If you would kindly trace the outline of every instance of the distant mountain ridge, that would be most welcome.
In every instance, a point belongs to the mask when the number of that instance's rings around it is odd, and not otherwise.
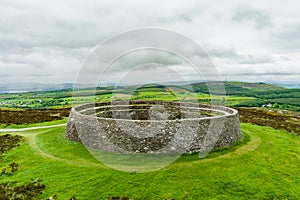
[[[289,84],[283,83],[271,83],[269,84],[274,84],[280,86],[281,86],[288,88],[300,88],[300,83],[293,83]]]
[[[274,84],[270,84],[262,82],[255,83],[245,82],[236,82],[230,81],[232,82],[225,82],[227,83],[236,86],[252,90],[260,91],[271,90],[279,90],[286,89],[286,87]]]
[[[73,87],[73,83],[64,83],[60,84],[50,83],[52,84],[44,83],[1,83],[0,88],[0,93],[10,93],[29,92],[48,91],[59,90],[68,89],[72,89]]]
[[[205,92],[206,85],[224,84],[226,91],[234,89],[238,91],[249,90],[259,91],[274,90],[279,90],[286,89],[286,85],[290,88],[294,88],[298,86],[300,89],[300,84],[271,84],[260,82],[256,83],[244,82],[231,81],[221,82],[203,82],[192,81],[188,82],[171,82],[161,83],[157,85],[171,85],[175,86],[184,87],[184,85],[191,85],[195,89],[200,91]],[[60,84],[52,83],[0,83],[0,93],[13,93],[30,92],[47,91],[60,90],[69,89],[73,89],[74,83],[58,83]],[[145,85],[151,85],[150,83]],[[87,85],[88,88],[91,85]],[[83,87],[85,86],[80,86]]]

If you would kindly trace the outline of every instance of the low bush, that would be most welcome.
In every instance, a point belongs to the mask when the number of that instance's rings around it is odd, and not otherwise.
[[[9,182],[0,184],[0,199],[3,200],[12,200],[10,199],[19,200],[32,200],[37,199],[37,196],[42,193],[42,192],[45,188],[45,185],[41,183],[41,179],[36,179],[38,180],[33,180],[29,183],[24,185],[20,185],[18,186],[15,182],[13,183]]]

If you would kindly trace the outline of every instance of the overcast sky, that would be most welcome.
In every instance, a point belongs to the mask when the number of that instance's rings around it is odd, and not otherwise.
[[[74,82],[83,61],[88,55],[94,46],[111,36],[128,30],[145,27],[159,27],[174,30],[182,33],[193,39],[206,50],[224,79],[230,80],[275,82],[290,83],[300,83],[300,2],[296,0],[237,1],[167,0],[131,0],[126,1],[100,0],[96,1],[88,0],[81,1],[71,0],[55,0],[49,1],[27,0],[0,0],[0,82],[36,82],[53,83]]]

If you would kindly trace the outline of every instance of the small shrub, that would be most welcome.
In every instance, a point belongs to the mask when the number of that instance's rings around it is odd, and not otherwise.
[[[18,200],[32,200],[37,199],[37,196],[42,193],[42,192],[45,188],[45,184],[41,184],[41,179],[37,179],[36,181],[33,180],[29,183],[24,185],[16,186],[16,183],[13,183],[9,182],[0,184],[0,199],[3,200],[9,200],[13,199]]]
[[[0,169],[0,176],[6,174],[6,175],[10,175],[15,172],[19,169],[19,164],[14,162],[12,163],[7,166]]]
[[[113,196],[109,198],[111,199],[109,200],[130,200],[128,199],[130,198],[126,197]]]
[[[10,150],[15,147],[19,146],[22,140],[22,137],[18,135],[13,136],[8,134],[0,136],[0,155]]]

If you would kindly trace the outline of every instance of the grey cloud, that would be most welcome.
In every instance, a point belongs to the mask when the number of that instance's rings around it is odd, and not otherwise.
[[[67,48],[94,47],[99,42],[105,39],[109,36],[125,30],[136,28],[138,26],[164,25],[180,21],[187,23],[192,20],[186,10],[182,10],[174,6],[173,12],[166,7],[158,5],[157,2],[145,1],[143,4],[138,1],[131,2],[144,7],[148,5],[155,9],[137,9],[129,4],[117,1],[103,1],[99,2],[95,1],[93,3],[81,1],[55,1],[40,3],[36,1],[5,1],[0,6],[2,20],[0,19],[1,28],[0,31],[0,48],[22,47],[26,48],[35,47],[55,46]]]
[[[87,54],[88,50],[84,49],[73,49],[69,50],[56,48],[34,48],[29,50],[17,49],[14,52],[13,50],[6,52],[0,52],[0,71],[2,75],[1,81],[13,80],[18,81],[34,80],[38,80],[42,82],[57,82],[58,80],[64,82],[68,82],[73,81],[80,67],[82,61],[84,57],[81,55]]]
[[[241,56],[238,60],[238,63],[241,64],[257,64],[272,63],[273,61],[273,60],[270,56],[266,55],[252,56],[254,55],[245,55]]]
[[[172,1],[140,0],[125,1],[111,0],[94,1],[68,0],[38,1],[34,0],[2,0],[0,6],[0,81],[25,79],[38,81],[73,82],[83,60],[94,46],[105,39],[120,32],[141,27],[152,26],[171,29],[188,35],[208,49],[209,56],[218,61],[217,66],[225,66],[230,71],[237,71],[240,75],[252,73],[251,68],[261,65],[269,64],[270,71],[280,72],[276,70],[283,65],[291,71],[299,66],[300,55],[299,51],[300,17],[298,10],[299,5],[297,1],[283,3],[271,0],[262,2],[257,0],[249,1],[242,7],[238,1],[230,0],[225,3],[215,3],[208,0],[201,1],[193,0],[186,1],[176,0]],[[148,61],[160,62],[167,65],[178,66],[183,72],[190,73],[179,61],[169,56],[144,54],[134,57],[128,57],[117,63],[116,72],[127,70],[132,66]],[[196,53],[183,44],[179,48],[189,51],[191,56]],[[196,56],[205,57],[204,53]],[[117,43],[115,48],[121,47]],[[288,59],[275,59],[279,57]],[[249,80],[254,78],[249,75]],[[238,71],[244,66],[244,70]]]
[[[269,44],[271,43],[281,49],[281,51],[292,51],[299,50],[300,48],[300,21],[298,24],[294,24],[291,26],[284,26],[279,30],[275,30],[272,32],[272,36],[268,39]]]
[[[268,14],[265,12],[261,10],[253,8],[249,6],[238,6],[236,9],[235,14],[233,18],[233,20],[240,22],[249,22],[253,23],[256,29],[260,30],[264,28],[272,26],[272,22]]]
[[[220,46],[218,47],[210,45],[208,45],[207,48],[208,55],[212,57],[213,58],[220,58],[225,59],[232,63],[245,64],[257,64],[270,63],[274,62],[271,56],[269,55],[258,54],[260,55],[243,54],[239,53],[235,48],[231,47],[224,47]]]
[[[113,71],[126,71],[135,67],[149,63],[156,63],[161,65],[152,65],[152,67],[148,66],[143,68],[145,70],[150,70],[150,68],[158,68],[159,66],[163,66],[167,65],[168,66],[173,65],[177,65],[185,63],[182,59],[174,55],[164,51],[144,50],[139,50],[141,51],[136,51],[121,58],[115,62],[112,66]]]

